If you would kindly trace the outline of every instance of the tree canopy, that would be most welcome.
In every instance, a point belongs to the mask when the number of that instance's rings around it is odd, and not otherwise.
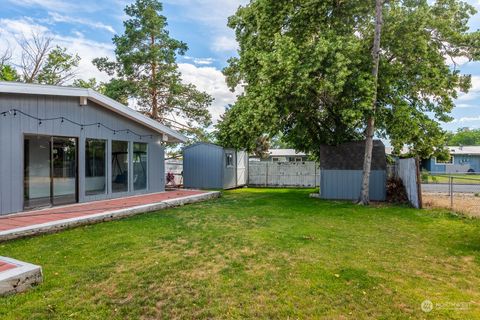
[[[64,48],[52,45],[53,38],[51,37],[33,33],[31,39],[23,38],[19,43],[22,51],[20,67],[22,75],[21,80],[27,83],[36,83],[54,85],[63,85],[76,77],[76,70],[80,61],[80,57],[76,54],[71,54]]]
[[[453,133],[447,133],[447,145],[452,146],[480,146],[480,129],[476,129],[461,128],[457,132]]]
[[[239,57],[230,59],[224,71],[229,87],[244,86],[244,93],[226,113],[218,125],[218,140],[224,144],[254,150],[256,139],[264,134],[274,136],[280,131],[296,149],[318,154],[319,144],[337,144],[345,141],[364,139],[365,123],[372,111],[371,103],[374,85],[371,50],[373,44],[375,3],[371,1],[359,1],[294,0],[288,2],[272,0],[252,0],[229,19],[229,26],[235,30],[239,48]],[[465,92],[471,87],[469,75],[461,75],[454,61],[461,56],[476,61],[480,56],[480,32],[469,32],[468,19],[476,12],[472,6],[458,0],[439,0],[432,4],[425,0],[392,0],[384,3],[382,36],[378,76],[378,92],[376,106],[376,136],[389,139],[397,151],[405,144],[418,155],[428,156],[445,144],[445,133],[438,122],[451,120],[450,114],[459,91]]]
[[[106,72],[113,77],[111,82],[106,84],[105,93],[115,99],[122,101],[129,98],[134,98],[141,110],[153,118],[185,133],[192,133],[201,134],[203,127],[210,125],[211,117],[207,108],[213,100],[207,93],[197,90],[194,85],[183,83],[176,62],[176,57],[185,53],[188,49],[185,43],[172,38],[167,30],[167,18],[161,14],[162,4],[156,0],[137,0],[134,4],[127,6],[125,12],[129,18],[124,23],[125,29],[123,35],[117,35],[112,39],[115,46],[115,62],[105,58],[96,58],[93,63],[101,70]]]

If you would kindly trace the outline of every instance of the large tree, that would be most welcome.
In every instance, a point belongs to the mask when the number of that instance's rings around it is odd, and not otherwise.
[[[201,128],[210,125],[211,117],[207,108],[213,100],[208,94],[198,91],[194,85],[183,83],[176,62],[177,55],[183,55],[187,49],[187,44],[170,37],[169,33],[166,29],[167,23],[166,17],[161,14],[162,4],[156,0],[137,0],[134,4],[127,6],[125,12],[129,18],[124,23],[125,30],[123,34],[115,36],[113,40],[115,47],[115,62],[105,58],[96,58],[93,63],[101,70],[114,77],[111,83],[107,84],[106,93],[113,98],[124,97],[134,98],[141,110],[146,113],[154,119],[187,133],[201,133]]]
[[[383,21],[383,10],[384,0],[375,0],[375,25],[372,50],[372,71],[373,87],[371,95],[371,110],[367,116],[365,134],[365,148],[361,190],[359,204],[363,204],[365,205],[369,203],[369,185],[370,181],[371,165],[373,146],[373,142],[375,130],[375,119],[377,106],[378,86],[378,78],[380,54],[381,33]]]
[[[80,57],[76,54],[72,54],[68,53],[66,48],[52,45],[53,38],[42,34],[32,33],[30,38],[23,37],[19,42],[21,49],[21,58],[20,67],[22,75],[21,80],[27,83],[37,83],[53,85],[62,85],[67,83],[73,79],[76,75],[76,70],[80,61]]]
[[[0,52],[0,81],[17,81],[20,79],[18,74],[16,70],[11,63],[12,54],[12,50],[8,45],[7,48],[2,51],[4,52]]]
[[[447,144],[450,146],[480,146],[480,129],[459,128],[456,133],[451,133],[451,132],[447,134]]]
[[[376,86],[378,90],[375,106],[375,133],[377,137],[388,138],[397,150],[406,145],[418,155],[429,156],[444,145],[445,137],[439,122],[448,121],[458,92],[470,89],[470,76],[461,74],[455,64],[456,59],[466,57],[471,60],[478,60],[480,55],[480,32],[469,32],[468,20],[476,11],[470,4],[456,0],[439,0],[431,4],[426,0],[390,0],[384,5],[382,39],[379,52],[378,87],[372,72],[372,52],[375,28],[375,1],[350,0],[346,1],[304,0],[281,1],[271,0],[252,0],[229,19],[229,26],[235,30],[239,48],[239,57],[230,59],[229,65],[224,71],[228,83],[232,88],[243,84],[245,91],[236,104],[229,109],[218,126],[218,140],[225,144],[253,149],[257,138],[263,134],[274,135],[282,131],[286,140],[298,149],[317,154],[321,143],[336,144],[346,141],[365,139],[367,122],[372,113],[372,102]]]

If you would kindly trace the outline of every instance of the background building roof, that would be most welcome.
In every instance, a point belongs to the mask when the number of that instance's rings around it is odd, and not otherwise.
[[[306,156],[306,154],[302,152],[298,152],[294,149],[269,149],[268,151],[271,157],[272,156],[274,157],[279,156]]]

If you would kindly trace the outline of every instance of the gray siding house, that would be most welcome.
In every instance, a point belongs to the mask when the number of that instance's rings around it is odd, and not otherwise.
[[[228,148],[224,148],[215,144],[205,143],[197,143],[183,148],[183,166],[184,184],[185,188],[212,189],[229,189],[243,186],[247,184],[248,174],[248,153],[244,151]]]
[[[360,195],[362,178],[365,143],[364,141],[344,143],[338,146],[321,146],[320,151],[320,197],[324,199],[333,199],[358,200]],[[374,140],[372,155],[372,159],[370,181],[370,199],[376,201],[386,201],[386,179],[387,181],[385,147],[381,140]]]
[[[90,89],[0,82],[0,185],[0,214],[7,214],[31,209],[121,197],[140,194],[164,191],[165,180],[164,167],[164,142],[183,142],[187,139],[177,132],[113,100]]]

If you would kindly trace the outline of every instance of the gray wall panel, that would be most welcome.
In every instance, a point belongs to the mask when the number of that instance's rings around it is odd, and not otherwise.
[[[338,199],[355,200],[359,198],[361,188],[362,174],[362,170],[322,170],[321,173],[321,190],[320,188],[321,197],[325,199]],[[386,199],[386,172],[382,170],[372,170],[370,178],[370,200],[383,201]]]
[[[184,148],[183,153],[184,164],[183,168],[184,176],[184,184],[186,188],[215,189],[219,189],[223,188],[222,176],[223,158],[223,149],[217,145],[200,143]]]
[[[114,129],[128,129],[142,135],[153,135],[153,138],[147,137],[140,138],[126,132],[114,134],[104,128],[95,126],[85,127],[83,131],[77,126],[68,122],[59,120],[53,121],[43,121],[41,125],[35,120],[19,114],[14,117],[10,115],[0,117],[0,214],[23,211],[23,135],[28,134],[33,134],[74,137],[78,139],[79,164],[78,162],[79,202],[113,198],[129,195],[164,191],[164,150],[161,137],[155,132],[126,118],[120,116],[90,101],[87,106],[79,106],[79,97],[68,97],[10,94],[0,94],[0,112],[7,111],[14,108],[37,117],[46,118],[64,117],[80,123],[95,123],[100,122]],[[148,190],[134,192],[132,187],[128,193],[111,193],[111,140],[129,141],[131,149],[134,141],[148,143]],[[107,139],[107,194],[85,197],[84,179],[85,171],[84,155],[86,138]],[[130,181],[132,181],[132,172],[130,168]]]

